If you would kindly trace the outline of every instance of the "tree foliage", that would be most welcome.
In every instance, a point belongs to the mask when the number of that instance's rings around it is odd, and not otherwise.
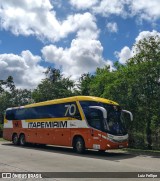
[[[126,65],[122,65],[117,62],[116,61],[115,66],[116,70],[111,72],[106,68],[98,68],[95,74],[90,81],[86,83],[86,79],[81,82],[83,86],[83,90],[87,89],[87,94],[106,98],[117,101],[124,109],[128,109],[133,113],[134,117],[134,122],[130,124],[129,131],[136,142],[134,146],[147,146],[150,150],[154,146],[158,146],[158,140],[160,143],[160,114],[159,109],[160,101],[159,96],[160,98],[160,37],[156,36],[157,37],[151,37],[141,40],[136,44],[134,45],[135,55],[127,61]],[[91,76],[88,74],[87,78]]]
[[[68,77],[66,78],[61,74],[59,69],[56,69],[49,67],[45,73],[46,77],[45,79],[41,81],[41,82],[33,92],[32,97],[35,101],[36,102],[44,101],[49,100],[60,98],[62,98],[74,95],[72,90],[74,86],[74,82],[69,79],[71,78]]]
[[[25,105],[32,102],[34,100],[31,100],[31,90],[23,89],[17,89],[14,83],[13,79],[14,78],[10,76],[5,80],[0,80],[0,114],[4,113],[4,112],[8,107],[12,107]]]

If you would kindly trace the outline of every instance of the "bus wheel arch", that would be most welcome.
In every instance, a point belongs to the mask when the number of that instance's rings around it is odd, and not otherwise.
[[[24,133],[21,133],[19,137],[19,143],[21,146],[25,146],[26,144],[26,138]]]
[[[19,138],[17,133],[13,133],[12,137],[12,141],[14,145],[19,145]]]
[[[85,143],[84,138],[80,135],[75,135],[73,138],[72,145],[74,150],[78,153],[79,153],[79,154],[84,152],[85,150]]]

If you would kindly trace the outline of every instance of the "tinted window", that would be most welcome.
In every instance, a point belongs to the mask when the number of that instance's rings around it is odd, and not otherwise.
[[[21,108],[17,109],[7,110],[6,115],[6,119],[9,120],[19,120],[32,119],[49,118],[66,117],[77,117],[80,119],[81,119],[79,111],[77,106],[75,102],[70,102],[68,103],[58,104],[43,106],[34,107],[30,108]]]
[[[93,127],[98,129],[101,128],[103,129],[104,128],[102,122],[103,118],[100,113],[97,113],[100,111],[94,111],[94,115],[93,116],[93,111],[89,110],[89,106],[100,106],[105,108],[107,112],[107,121],[109,128],[107,131],[108,133],[116,135],[123,135],[127,134],[126,126],[125,125],[121,115],[121,108],[119,106],[107,104],[105,103],[90,101],[80,101],[80,103],[81,105],[87,120],[89,125]],[[92,112],[92,116],[91,114]]]
[[[95,109],[84,109],[84,112],[89,125],[94,128],[101,130],[103,129],[103,116],[102,111]]]

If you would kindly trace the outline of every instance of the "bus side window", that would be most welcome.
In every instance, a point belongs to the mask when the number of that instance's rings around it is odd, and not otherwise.
[[[102,129],[102,125],[103,115],[101,111],[99,110],[90,109],[86,109],[84,110],[87,121],[90,126],[97,129],[101,130]]]
[[[15,120],[15,110],[8,110],[6,113],[6,119],[9,120]]]
[[[71,102],[73,103],[68,103],[64,105],[65,107],[65,112],[64,116],[66,117],[70,117],[80,120],[82,120],[79,110],[76,104],[77,103],[75,103]]]

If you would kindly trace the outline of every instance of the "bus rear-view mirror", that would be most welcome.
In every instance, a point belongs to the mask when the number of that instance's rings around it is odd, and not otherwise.
[[[89,106],[89,108],[94,109],[96,109],[102,111],[103,115],[103,118],[107,119],[107,113],[106,109],[100,106]]]
[[[130,115],[130,120],[133,121],[133,115],[130,111],[124,110],[121,111]]]

